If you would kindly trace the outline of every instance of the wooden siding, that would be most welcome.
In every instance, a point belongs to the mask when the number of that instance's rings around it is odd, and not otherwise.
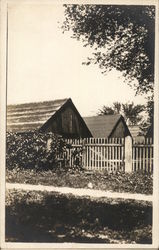
[[[62,135],[65,138],[77,138],[92,137],[86,125],[83,123],[74,109],[71,105],[67,105],[64,109],[59,112],[58,115],[55,116],[54,119],[49,121],[45,130],[47,132],[51,132]]]
[[[121,119],[120,121],[113,132],[110,137],[113,138],[123,138],[128,135],[127,130],[125,126],[125,125]]]

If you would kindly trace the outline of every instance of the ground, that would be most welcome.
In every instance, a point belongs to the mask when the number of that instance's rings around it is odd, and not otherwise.
[[[151,244],[152,240],[152,202],[150,201],[117,198],[82,196],[80,197],[74,194],[43,191],[29,191],[20,189],[7,189],[6,200],[6,241],[20,242],[67,242],[90,243],[128,243]],[[88,183],[92,184],[91,188],[96,189],[114,192],[125,192],[143,194],[147,197],[152,194],[152,177],[150,174],[136,173],[127,174],[121,173],[105,175],[99,173],[89,174],[81,172],[70,173],[66,172],[40,171],[15,169],[7,172],[7,182],[14,183],[26,183],[46,185],[58,187],[66,186],[76,188],[88,188]]]
[[[31,191],[14,190],[7,192],[6,216],[7,220],[6,227],[6,241],[23,242],[57,242],[102,243],[136,243],[147,244],[151,243],[152,207],[150,202],[118,199],[104,198],[76,197],[69,194],[60,194],[52,192]]]
[[[52,170],[42,171],[37,171],[33,169],[27,169],[27,170],[16,168],[12,170],[6,170],[6,182],[15,183],[21,183],[36,184],[56,186],[65,187],[84,188],[88,188],[90,182],[93,188],[94,189],[103,190],[108,191],[108,190],[116,192],[126,192],[133,193],[148,194],[152,194],[153,184],[153,178],[151,174],[143,172],[135,172],[129,173],[119,172],[115,174],[111,173],[103,172],[104,173],[98,172],[89,173],[87,172],[75,171],[71,172],[67,171],[56,171]]]

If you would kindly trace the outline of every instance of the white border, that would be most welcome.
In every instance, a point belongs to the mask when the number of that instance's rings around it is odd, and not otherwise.
[[[154,98],[154,147],[154,171],[153,190],[153,199],[154,197],[153,206],[153,230],[152,232],[154,244],[159,248],[159,3],[157,0],[156,9],[156,13],[155,32],[155,79]]]
[[[159,119],[159,90],[158,67],[159,69],[158,58],[159,55],[158,50],[158,43],[159,45],[158,34],[159,30],[158,29],[158,0],[123,0],[125,1],[117,0],[86,0],[88,1],[82,0],[66,0],[1,0],[0,19],[0,74],[0,143],[0,164],[1,168],[0,177],[0,195],[1,201],[0,212],[0,245],[2,249],[11,249],[9,248],[18,249],[28,249],[32,248],[45,249],[74,248],[91,248],[95,249],[104,248],[120,248],[124,249],[131,248],[141,249],[154,248],[159,249],[159,217],[158,213],[159,209],[159,171],[158,167],[159,163],[159,127],[158,123]],[[7,3],[26,4],[62,4],[66,3],[91,4],[109,4],[113,5],[117,4],[130,5],[156,5],[156,21],[155,40],[156,44],[155,53],[155,108],[154,147],[154,152],[155,156],[154,163],[154,182],[153,205],[153,241],[152,245],[128,244],[96,244],[62,243],[6,243],[5,240],[5,178],[5,152],[6,116],[6,68],[7,62],[6,58],[7,46],[6,40],[7,34]]]
[[[0,202],[1,200],[0,207],[0,244],[1,248],[4,244],[5,234],[5,147],[6,149],[5,145],[6,135],[5,137],[6,131],[6,74],[6,63],[7,65],[6,56],[6,51],[7,24],[7,3],[1,2],[0,9],[0,143],[0,167],[1,165],[0,171],[1,169],[0,176]]]

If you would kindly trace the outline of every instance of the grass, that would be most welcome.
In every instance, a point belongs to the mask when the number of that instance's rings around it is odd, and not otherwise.
[[[153,179],[152,174],[139,172],[127,173],[120,172],[115,174],[106,173],[108,172],[103,173],[95,172],[91,174],[87,174],[86,172],[82,172],[76,171],[71,173],[68,171],[56,171],[50,170],[44,171],[37,171],[33,169],[24,170],[24,169],[15,168],[15,169],[6,171],[6,181],[13,183],[22,183],[37,184],[57,186],[64,186],[78,188],[88,188],[88,184],[92,182],[93,189],[98,189],[107,191],[108,190],[116,192],[126,192],[135,193],[148,194],[152,194]]]
[[[51,193],[35,191],[25,191],[13,190],[11,191],[7,191],[6,198],[6,241],[17,242],[67,242],[90,243],[127,243],[152,244],[152,204],[148,202],[140,202],[129,200],[101,198],[101,199],[82,197],[75,197],[71,195],[64,195],[52,192]]]

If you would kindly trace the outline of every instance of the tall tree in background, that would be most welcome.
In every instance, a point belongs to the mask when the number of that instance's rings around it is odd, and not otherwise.
[[[117,114],[121,113],[122,108],[122,104],[118,102],[114,102],[112,107],[116,114]]]
[[[121,114],[121,112],[122,104],[118,102],[114,102],[112,106],[105,106],[105,104],[102,108],[102,109],[99,110],[98,115],[110,115],[117,114]]]
[[[125,119],[126,122],[131,125],[138,125],[141,121],[144,118],[141,115],[141,114],[143,111],[143,105],[134,105],[133,101],[132,103],[128,104],[122,104],[123,111],[123,115]]]
[[[130,84],[136,91],[136,93],[146,93],[153,90],[154,82],[154,52],[155,30],[155,6],[142,6],[100,5],[74,5],[65,5],[65,20],[62,27],[64,32],[71,30],[73,34],[72,37],[82,41],[84,45],[94,48],[94,51],[91,57],[87,58],[87,62],[84,64],[88,65],[91,63],[98,64],[104,74],[111,69],[115,69],[121,71]],[[132,86],[132,80],[137,79],[137,84]]]
[[[102,110],[101,108],[97,114],[101,116],[102,115],[114,115],[115,113],[115,112],[112,107],[106,106],[104,105],[102,108]]]
[[[147,119],[144,119],[141,124],[140,128],[143,134],[146,134],[149,128],[150,128],[151,126],[153,131],[154,121],[154,102],[152,98],[150,99],[149,99],[145,108],[145,112],[146,111],[148,115]]]
[[[144,110],[144,106],[142,105],[134,105],[134,103],[128,103],[122,104],[118,102],[114,102],[112,106],[103,106],[102,109],[99,110],[98,115],[106,115],[119,114],[123,115],[124,118],[127,124],[132,125],[138,125],[142,121],[143,117],[141,114]]]

